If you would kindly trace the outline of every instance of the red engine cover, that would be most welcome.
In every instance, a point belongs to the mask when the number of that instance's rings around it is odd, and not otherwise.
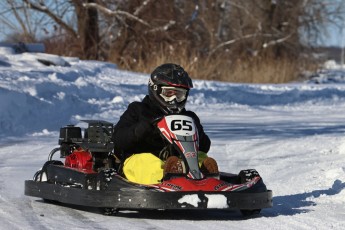
[[[92,163],[93,165],[92,157],[91,153],[82,149],[77,149],[79,150],[76,150],[71,154],[66,157],[65,162],[65,166],[68,167],[79,169],[90,170],[92,170]]]

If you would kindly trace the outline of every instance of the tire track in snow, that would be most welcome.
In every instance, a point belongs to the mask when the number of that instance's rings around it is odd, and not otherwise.
[[[98,213],[94,214],[85,210],[81,207],[77,207],[69,206],[57,203],[57,204],[46,202],[42,200],[36,200],[33,205],[34,212],[42,216],[48,226],[56,224],[57,222],[60,224],[59,227],[61,229],[93,229],[106,230],[110,228],[100,225],[96,220],[100,220],[103,216]],[[95,216],[94,221],[92,217]],[[101,218],[97,219],[97,216]]]
[[[51,229],[50,227],[46,227],[40,218],[38,214],[34,212],[31,203],[32,201],[23,197],[6,199],[6,197],[2,197],[0,201],[1,207],[6,207],[6,209],[0,209],[0,219],[2,220],[1,224],[0,229],[24,229],[44,230]]]
[[[20,210],[22,215],[29,224],[29,226],[32,226],[32,229],[46,230],[51,229],[51,226],[47,227],[45,226],[44,222],[43,215],[33,211],[34,209],[32,205],[32,204],[34,201],[30,199],[25,199],[25,201],[23,205],[23,209]]]

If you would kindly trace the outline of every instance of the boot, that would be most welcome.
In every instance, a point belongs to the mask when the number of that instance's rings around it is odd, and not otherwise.
[[[212,158],[211,157],[207,157],[202,163],[201,167],[200,168],[201,172],[204,174],[218,174],[219,172],[218,166],[216,161]]]
[[[175,156],[170,156],[166,161],[164,167],[164,175],[166,175],[168,173],[184,173],[186,171],[185,168],[184,162],[182,160]]]

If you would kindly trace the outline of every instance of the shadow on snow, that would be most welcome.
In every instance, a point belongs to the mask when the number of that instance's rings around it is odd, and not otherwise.
[[[322,190],[316,190],[309,192],[297,194],[283,196],[279,196],[273,197],[273,209],[267,209],[263,212],[263,216],[270,217],[279,216],[283,215],[284,216],[291,216],[302,213],[306,213],[312,211],[310,207],[318,205],[314,201],[314,199],[324,195],[331,196],[339,194],[345,187],[345,183],[339,180],[335,180],[331,188]]]
[[[219,210],[215,209],[209,210],[168,210],[146,209],[139,209],[137,210],[119,210],[116,214],[106,217],[113,218],[143,219],[160,220],[190,220],[197,221],[214,220],[223,221],[227,220],[236,221],[240,221],[245,219],[249,219],[260,218],[262,214],[256,214],[246,217],[242,216],[239,210]],[[68,204],[51,201],[44,201],[39,199],[35,201],[46,205],[50,205],[60,207],[64,207],[69,208],[68,212],[73,213],[77,211],[83,211],[101,215],[104,213],[104,209],[100,208],[88,207]]]

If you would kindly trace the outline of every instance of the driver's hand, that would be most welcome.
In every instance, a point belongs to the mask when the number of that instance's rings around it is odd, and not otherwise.
[[[161,160],[166,161],[169,156],[172,156],[172,154],[169,147],[167,146],[163,148],[158,155],[158,156]]]

